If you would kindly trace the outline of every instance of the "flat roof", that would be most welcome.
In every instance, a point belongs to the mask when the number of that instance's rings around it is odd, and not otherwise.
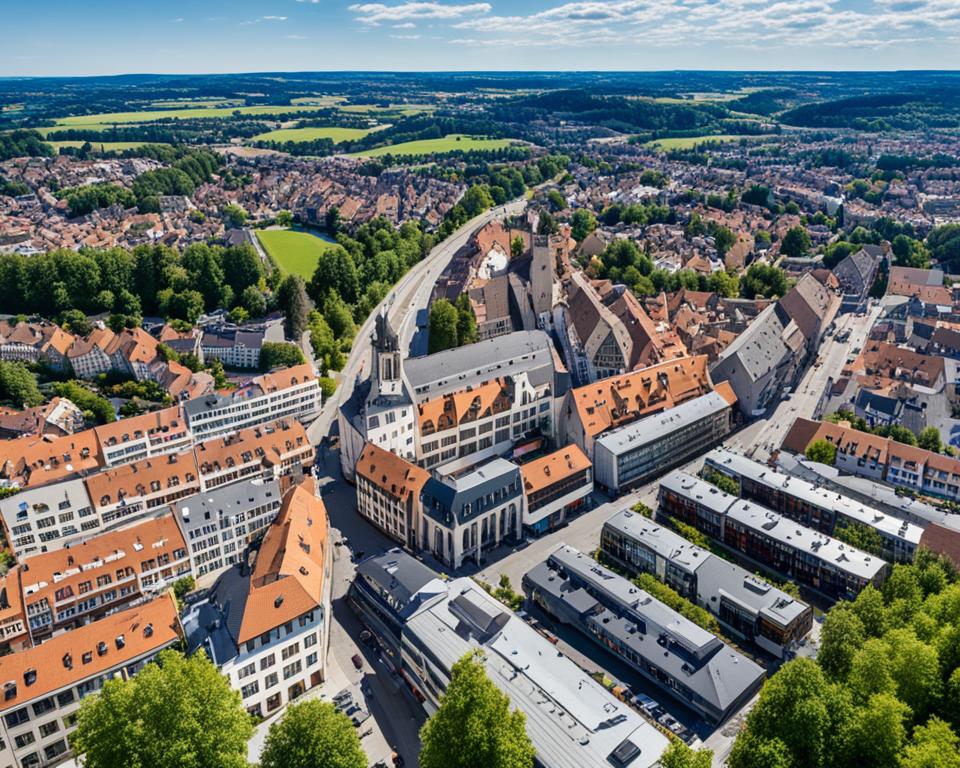
[[[656,442],[664,435],[700,421],[705,418],[731,407],[730,403],[714,390],[706,394],[659,413],[638,420],[607,433],[598,438],[596,444],[616,455]]]
[[[769,487],[783,491],[810,504],[826,509],[875,529],[885,537],[904,541],[914,546],[918,546],[923,531],[921,527],[887,514],[842,495],[814,485],[808,481],[792,476],[723,448],[716,448],[707,455],[707,461]]]
[[[660,480],[660,486],[676,493],[694,499],[706,508],[718,514],[724,514],[738,497],[726,493],[715,486],[689,473],[679,470],[675,470]]]
[[[485,592],[471,578],[458,578],[448,583],[448,593],[419,611],[408,621],[403,634],[413,636],[449,670],[462,656],[479,647],[485,651],[483,658],[490,679],[526,717],[526,729],[534,745],[539,763],[549,768],[610,768],[611,764],[631,768],[653,768],[669,744],[668,739],[630,707],[612,695],[526,623]],[[617,751],[626,756],[619,763],[613,753]],[[491,632],[478,628],[483,623]]]
[[[697,575],[698,598],[701,604],[713,604],[711,599],[722,595],[755,613],[769,614],[786,625],[810,609],[807,604],[790,596],[782,590],[736,564],[723,559],[689,541],[675,532],[643,516],[625,509],[605,522],[603,527],[614,529],[643,544],[671,563],[678,564]]]

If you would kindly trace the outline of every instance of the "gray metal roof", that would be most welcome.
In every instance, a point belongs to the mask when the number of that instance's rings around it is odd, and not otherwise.
[[[546,768],[653,768],[668,745],[667,739],[628,705],[619,701],[539,634],[467,577],[450,581],[448,594],[411,617],[404,629],[404,637],[413,636],[416,644],[426,648],[448,670],[464,655],[478,648],[482,649],[487,675],[526,717],[526,729],[537,752],[538,763]],[[494,630],[490,634],[477,629],[478,622]],[[613,753],[618,750],[626,758],[618,762]]]
[[[210,491],[198,493],[178,500],[171,505],[185,528],[190,529],[210,520],[217,521],[222,517],[240,513],[265,504],[275,501],[279,504],[281,497],[278,481],[274,479],[268,480],[257,478],[250,481],[230,484]]]
[[[588,556],[561,544],[547,560],[528,572],[526,579],[539,589],[565,601],[579,593],[591,593],[593,606],[585,616],[587,624],[596,624],[641,658],[674,678],[718,711],[723,712],[749,690],[759,685],[764,676],[764,669],[720,640],[720,639],[686,619],[626,579],[601,566]]]
[[[554,362],[552,341],[543,330],[515,332],[426,356],[406,359],[403,364],[404,375],[412,389],[417,402],[499,377],[526,372],[534,387],[550,385],[555,396],[562,394]]]
[[[761,379],[780,364],[790,351],[781,338],[786,326],[776,311],[777,305],[773,304],[764,309],[731,344],[724,349],[714,367],[735,355],[750,378],[754,381]]]
[[[768,614],[784,625],[788,624],[808,609],[806,604],[791,597],[773,585],[732,562],[727,561],[692,543],[675,532],[639,514],[625,510],[605,521],[604,528],[612,529],[644,545],[664,559],[697,576],[698,602],[716,612],[721,594],[756,614]]]
[[[451,516],[461,523],[484,511],[521,496],[522,490],[519,466],[498,456],[481,465],[457,475],[449,476],[441,480],[436,477],[429,478],[421,491],[422,513],[447,525],[452,525]],[[502,493],[489,505],[485,500],[488,494],[497,494]]]
[[[914,547],[918,545],[922,534],[921,527],[887,514],[835,492],[831,492],[799,478],[784,473],[724,448],[716,448],[707,455],[706,462],[724,471],[731,472],[795,497],[813,505],[871,527],[887,539],[898,539]]]
[[[379,593],[385,597],[394,611],[401,617],[417,609],[423,602],[446,590],[438,574],[409,554],[397,548],[393,548],[381,554],[369,557],[361,562],[356,568],[357,576],[375,585]]]
[[[694,398],[674,407],[646,417],[606,433],[596,440],[596,447],[601,446],[615,456],[661,440],[664,435],[700,421],[714,414],[730,408],[730,403],[714,390],[704,395]]]

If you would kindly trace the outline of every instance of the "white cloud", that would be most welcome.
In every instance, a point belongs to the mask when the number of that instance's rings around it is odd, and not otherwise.
[[[286,16],[267,15],[262,17],[263,20],[268,21],[286,21],[288,17]]]
[[[411,29],[416,27],[416,24],[412,22],[405,22],[401,23],[392,25],[393,29]]]
[[[388,5],[381,3],[365,3],[349,5],[348,10],[357,15],[358,20],[366,24],[375,25],[385,22],[432,19],[439,20],[455,20],[463,17],[489,13],[493,9],[489,3],[481,2],[462,4],[448,4],[437,2],[420,2],[410,1],[395,5]]]
[[[458,37],[450,42],[462,45],[585,47],[602,45],[693,46],[710,43],[732,48],[753,47],[776,51],[785,47],[837,47],[879,48],[945,39],[951,32],[960,31],[960,0],[871,0],[854,5],[848,0],[575,0],[523,15],[501,15],[486,12],[452,20],[446,17],[453,29],[470,31],[470,37]]]
[[[397,40],[417,40],[421,38],[421,34],[403,35],[396,35],[392,34],[390,37]]]

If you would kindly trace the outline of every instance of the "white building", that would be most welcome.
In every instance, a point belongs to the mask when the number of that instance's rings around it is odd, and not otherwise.
[[[330,620],[331,555],[326,511],[310,479],[287,492],[276,520],[267,531],[252,571],[238,563],[220,576],[207,599],[193,606],[184,621],[189,653],[203,648],[242,696],[244,707],[253,714],[267,717],[323,681]]]

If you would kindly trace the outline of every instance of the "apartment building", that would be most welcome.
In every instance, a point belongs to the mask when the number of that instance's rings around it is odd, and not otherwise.
[[[630,582],[565,544],[560,544],[547,559],[523,576],[523,589],[530,600],[559,622],[570,625],[630,666],[659,688],[699,714],[712,724],[719,724],[736,712],[760,689],[765,677],[765,670],[714,635],[698,626]]]
[[[122,419],[93,428],[104,463],[108,467],[184,450],[194,443],[180,406],[173,406],[168,408]]]
[[[833,599],[854,599],[867,584],[881,585],[889,571],[889,564],[882,559],[779,515],[765,507],[730,496],[705,481],[682,471],[675,471],[661,481],[658,512],[695,527],[758,565],[783,574]]]
[[[633,573],[649,573],[682,595],[714,614],[727,631],[754,643],[779,659],[795,648],[812,628],[813,614],[809,605],[792,597],[751,572],[696,545],[659,523],[629,510],[624,510],[605,521],[601,534],[601,549],[606,556]]]
[[[427,471],[371,443],[367,443],[356,466],[356,493],[358,513],[387,535],[404,546],[415,550],[418,546],[417,532],[421,529],[420,494],[430,475]]]
[[[196,440],[204,440],[267,422],[287,418],[308,421],[318,415],[322,398],[316,374],[310,364],[304,364],[283,370],[261,375],[228,395],[214,394],[188,401],[183,405],[188,426]]]
[[[142,602],[168,589],[178,578],[191,574],[191,565],[185,541],[172,515],[168,513],[120,530],[104,533],[82,542],[32,557],[20,566],[20,581],[23,592],[22,598],[32,642],[37,645],[56,633],[74,630],[132,603]]]
[[[64,331],[57,324],[44,322],[36,323],[19,322],[14,325],[4,319],[0,324],[0,359],[8,361],[33,362],[42,361],[51,366],[54,370],[63,371],[69,370],[67,352],[75,340],[74,336]]]
[[[285,493],[280,511],[265,535],[252,569],[239,562],[221,575],[205,600],[192,606],[184,621],[189,653],[203,648],[242,697],[244,707],[253,715],[267,717],[323,681],[330,620],[331,558],[327,514],[322,501],[316,495],[312,478]]]
[[[201,342],[201,352],[203,360],[218,359],[226,366],[240,368],[259,368],[261,348],[265,342],[285,342],[282,318],[240,326],[229,324],[204,327]]]
[[[70,756],[69,736],[76,723],[77,712],[84,697],[98,691],[107,680],[131,678],[161,651],[180,642],[182,635],[174,596],[168,592],[149,602],[114,613],[100,620],[56,636],[39,646],[0,658],[0,676],[5,681],[3,701],[0,705],[0,765],[18,768],[37,768],[58,763]]]
[[[708,394],[713,388],[707,368],[707,356],[701,355],[671,360],[626,374],[602,379],[591,384],[569,389],[558,409],[558,439],[563,443],[574,443],[589,457],[593,457],[595,440],[603,434],[649,415],[672,408],[684,402]]]
[[[340,410],[341,468],[345,477],[352,482],[357,461],[367,441],[427,468],[460,461],[460,467],[484,459],[532,430],[553,437],[555,429],[555,401],[564,394],[570,381],[548,335],[542,331],[521,331],[423,357],[402,359],[397,334],[382,315],[377,321],[374,339],[374,364],[370,380],[361,383]],[[515,398],[507,411],[504,398]]]
[[[516,464],[498,457],[478,466],[460,472],[427,479],[420,496],[421,502],[422,528],[420,532],[420,547],[456,571],[468,559],[479,564],[484,553],[508,541],[519,541],[522,537],[522,523],[524,511],[524,499],[519,469]]]
[[[653,476],[696,456],[724,439],[729,433],[733,424],[733,408],[737,400],[728,384],[722,382],[716,389],[702,396],[686,401],[675,407],[638,420],[604,434],[595,442],[594,457],[594,476],[596,484],[611,493],[618,495],[643,483]]]
[[[0,486],[24,489],[36,488],[97,470],[104,465],[100,447],[93,430],[85,430],[74,434],[57,437],[41,436],[24,438],[13,441],[0,441]]]
[[[29,648],[31,644],[23,602],[20,575],[21,565],[15,565],[6,572],[0,579],[0,657],[9,653],[16,653]]]
[[[859,431],[844,425],[798,418],[784,439],[783,449],[802,455],[811,443],[823,439],[836,447],[835,467],[846,473],[883,481],[891,485],[932,496],[960,502],[960,461],[953,457],[900,443],[890,439]]]
[[[655,768],[668,745],[668,739],[627,704],[619,700],[506,607],[484,592],[473,579],[460,578],[445,582],[430,580],[394,614],[401,629],[401,676],[428,714],[435,712],[450,680],[452,666],[467,654],[478,652],[490,680],[510,699],[511,708],[523,712],[536,755],[535,764],[544,768],[611,768]],[[382,610],[390,611],[389,603],[384,602]],[[397,559],[410,557],[397,552]]]
[[[128,523],[187,498],[251,479],[274,480],[288,477],[296,481],[313,462],[314,450],[302,425],[292,418],[239,430],[226,438],[213,438],[175,453],[165,453],[96,471],[99,466],[92,466],[84,479],[71,478],[25,489],[13,496],[0,500],[0,515],[15,553],[22,558],[61,547],[73,540]],[[110,440],[105,439],[105,450],[111,449]]]
[[[539,392],[524,374],[494,379],[475,388],[469,387],[422,402],[417,408],[418,427],[417,446],[418,463],[428,468],[460,460],[471,463],[505,452],[515,443],[532,434],[552,434],[553,396],[549,387]]]
[[[239,430],[225,437],[216,437],[200,443],[192,450],[204,491],[252,478],[276,478],[289,475],[300,478],[304,469],[312,465],[315,451],[302,424],[293,419],[288,418]]]
[[[706,457],[705,467],[738,481],[741,496],[818,531],[833,535],[838,525],[853,525],[864,526],[877,532],[883,542],[885,558],[891,561],[911,562],[922,537],[921,527],[887,514],[849,498],[829,491],[723,448],[717,448]]]
[[[248,546],[266,530],[276,517],[281,504],[280,482],[275,479],[254,478],[245,482],[222,486],[180,499],[171,506],[186,542],[194,575],[201,581],[242,560]]]
[[[116,338],[116,334],[108,328],[95,328],[85,337],[77,337],[66,352],[66,356],[76,377],[82,379],[91,379],[102,373],[107,373],[112,369],[113,364],[109,350]]]
[[[576,445],[571,444],[559,450],[520,465],[520,471],[525,499],[523,521],[523,529],[535,536],[557,528],[564,523],[569,515],[582,508],[593,490],[592,465],[589,459]]]

